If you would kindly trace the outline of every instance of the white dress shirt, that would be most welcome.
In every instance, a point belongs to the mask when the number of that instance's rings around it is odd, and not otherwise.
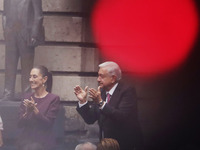
[[[0,130],[3,130],[3,124],[1,116],[0,117]]]
[[[110,96],[110,100],[118,84],[117,82],[107,93],[106,91],[106,96],[109,92]],[[108,101],[107,96],[106,97],[106,103],[104,103],[100,109],[103,109],[105,105]]]

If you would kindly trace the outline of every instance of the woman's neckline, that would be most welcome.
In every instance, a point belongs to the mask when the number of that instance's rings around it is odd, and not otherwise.
[[[35,96],[35,94],[33,94],[34,97],[38,99],[41,99],[46,97],[49,93],[48,92],[44,94],[38,97],[39,96]]]

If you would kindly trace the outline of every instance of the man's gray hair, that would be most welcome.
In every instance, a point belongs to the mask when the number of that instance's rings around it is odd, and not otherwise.
[[[110,61],[109,61],[99,64],[100,69],[101,68],[105,68],[109,71],[108,72],[111,76],[114,75],[117,77],[117,81],[119,81],[121,78],[121,70],[118,64],[114,62]]]
[[[96,150],[97,147],[95,147],[97,146],[89,142],[85,142],[85,143],[78,144],[75,148],[75,150]]]

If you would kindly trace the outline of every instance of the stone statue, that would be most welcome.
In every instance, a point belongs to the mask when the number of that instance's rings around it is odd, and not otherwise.
[[[29,73],[33,66],[34,58],[34,51],[35,47],[44,42],[44,34],[43,19],[42,4],[42,0],[4,0],[4,5],[3,18],[2,18],[5,41],[5,45],[6,49],[5,54],[5,77],[4,92],[2,97],[0,101],[10,100],[14,100],[16,76],[17,72],[17,66],[19,58],[21,59],[21,77],[22,93],[25,92],[30,91],[29,82]]]

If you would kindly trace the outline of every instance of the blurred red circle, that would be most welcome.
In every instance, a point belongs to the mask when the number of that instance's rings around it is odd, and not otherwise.
[[[187,57],[195,41],[198,30],[198,16],[194,1],[190,0],[99,0],[95,6],[92,15],[92,26],[95,39],[102,54],[105,58],[119,63],[123,70],[136,73],[137,74],[154,75],[168,71],[180,65]]]

